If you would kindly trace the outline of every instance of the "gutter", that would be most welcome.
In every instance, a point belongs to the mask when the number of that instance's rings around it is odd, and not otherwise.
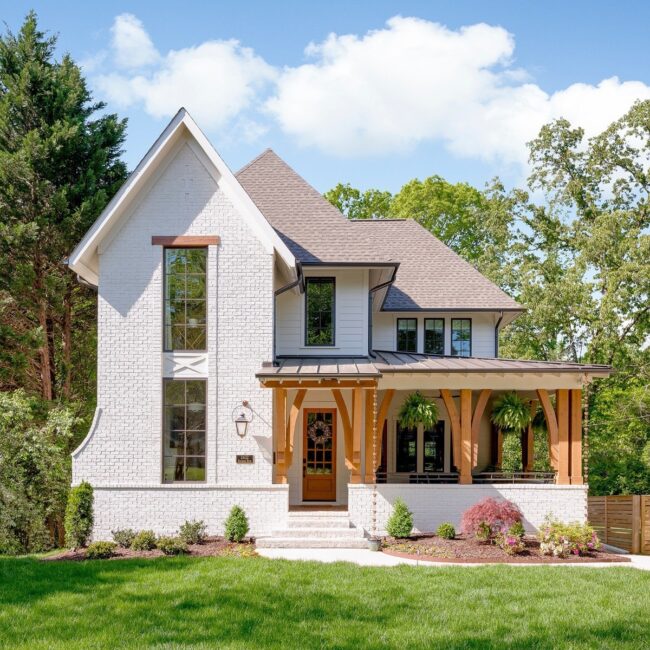
[[[396,278],[397,271],[399,267],[399,262],[393,265],[393,272],[392,276],[389,280],[369,289],[368,294],[368,354],[369,358],[375,358],[376,356],[372,350],[372,321],[373,313],[372,308],[373,294],[376,292],[393,284]]]
[[[301,290],[304,291],[304,278],[301,263],[296,260],[297,279],[285,285],[274,291],[273,304],[273,329],[272,333],[273,339],[273,348],[272,357],[274,366],[278,365],[277,360],[276,347],[277,349],[276,336],[276,307],[277,297],[299,285]]]
[[[498,355],[499,343],[499,328],[502,321],[504,314],[502,310],[495,326],[495,337],[494,344],[495,358],[498,358],[499,354]]]

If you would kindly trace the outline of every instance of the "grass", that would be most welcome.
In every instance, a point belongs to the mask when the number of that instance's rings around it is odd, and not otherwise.
[[[0,559],[0,648],[58,649],[93,648],[453,648],[642,648],[650,638],[650,573],[624,568],[515,567],[429,568],[419,567],[369,568],[343,564],[326,564],[232,558],[180,558],[141,560],[66,562],[41,562],[33,558]]]

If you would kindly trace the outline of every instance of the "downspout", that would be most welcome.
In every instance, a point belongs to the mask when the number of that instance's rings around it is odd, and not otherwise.
[[[495,358],[498,358],[499,354],[499,328],[503,318],[503,311],[501,311],[500,316],[495,326],[495,337],[494,344],[495,354]]]
[[[378,291],[393,284],[395,280],[399,264],[395,264],[392,276],[389,280],[369,289],[368,296],[368,356],[374,358],[375,356],[372,351],[372,308],[373,294]]]
[[[300,263],[296,261],[297,279],[285,285],[274,291],[273,308],[273,365],[277,365],[276,344],[276,308],[277,296],[278,296],[287,291],[292,289],[299,284],[304,291],[304,286],[302,285],[303,277],[302,267]]]

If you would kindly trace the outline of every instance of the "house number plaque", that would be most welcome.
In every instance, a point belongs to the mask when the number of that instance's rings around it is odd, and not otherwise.
[[[254,455],[236,455],[236,463],[239,464],[254,464]]]

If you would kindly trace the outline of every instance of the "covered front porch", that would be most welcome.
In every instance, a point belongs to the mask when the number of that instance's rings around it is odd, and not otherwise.
[[[286,359],[257,373],[262,385],[274,392],[274,483],[289,483],[291,505],[314,503],[348,504],[350,487],[360,485],[508,484],[580,485],[584,484],[582,456],[582,388],[594,377],[608,373],[604,366],[580,366],[576,364],[448,357],[376,352],[373,358],[345,359]],[[521,461],[518,469],[502,467],[504,433],[492,423],[491,413],[496,399],[505,392],[514,392],[525,401],[532,414],[542,412],[545,428],[543,445],[532,424],[520,433]],[[437,425],[426,429],[422,426],[404,429],[397,418],[401,404],[415,390],[436,403],[439,416]]]

